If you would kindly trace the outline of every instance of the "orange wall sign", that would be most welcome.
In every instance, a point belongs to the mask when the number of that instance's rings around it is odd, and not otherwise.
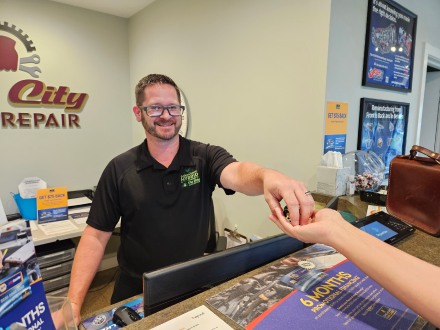
[[[57,188],[39,189],[37,191],[37,207],[38,223],[42,223],[68,219],[68,202],[67,187],[61,187]]]
[[[324,154],[330,151],[337,151],[343,154],[345,153],[347,127],[348,107],[348,103],[336,102],[332,102],[328,101],[326,106],[325,123],[324,153]]]

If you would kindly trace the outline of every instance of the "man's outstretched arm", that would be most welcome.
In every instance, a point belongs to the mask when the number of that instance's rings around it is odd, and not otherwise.
[[[280,201],[284,199],[290,212],[290,217],[293,224],[306,224],[313,212],[314,206],[313,196],[304,194],[309,190],[305,184],[288,177],[276,171],[268,169],[251,162],[234,162],[225,167],[221,174],[220,180],[223,187],[251,196],[264,194],[265,199],[268,204],[272,214],[281,220],[285,220],[281,206]],[[301,220],[299,217],[299,208],[301,208]]]
[[[112,232],[106,232],[98,230],[90,226],[87,226],[83,233],[75,255],[74,259],[68,296],[70,298],[76,321],[78,325],[80,321],[80,313],[83,302],[90,285],[98,269],[103,256],[105,248],[111,236]]]

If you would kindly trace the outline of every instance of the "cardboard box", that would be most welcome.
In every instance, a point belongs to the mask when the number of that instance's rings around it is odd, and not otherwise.
[[[350,173],[350,168],[348,167],[340,169],[322,166],[318,166],[317,171],[317,192],[333,196],[338,196],[345,195],[346,189],[346,184],[348,177]]]

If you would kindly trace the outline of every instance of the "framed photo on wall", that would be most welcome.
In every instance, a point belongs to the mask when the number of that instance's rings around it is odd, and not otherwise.
[[[416,37],[417,19],[417,15],[413,13],[397,3],[391,0],[369,0],[364,56],[364,60],[362,84],[364,86],[406,92],[411,92],[414,66],[414,54]]]
[[[360,105],[360,112],[358,134],[358,150],[372,151],[378,155],[386,165],[386,174],[389,174],[389,166],[392,159],[398,155],[403,155],[405,152],[407,133],[408,117],[410,103],[408,103],[380,100],[365,98],[361,98]]]

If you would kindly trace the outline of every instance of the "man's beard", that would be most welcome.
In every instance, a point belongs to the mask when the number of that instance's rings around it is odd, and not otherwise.
[[[149,124],[147,120],[146,116],[147,115],[142,113],[141,116],[143,128],[151,135],[160,139],[165,140],[170,140],[172,139],[178,134],[182,124],[182,122],[178,120],[180,118],[176,118],[176,120],[172,119],[171,119],[167,121],[160,119],[155,122],[151,124]],[[156,129],[157,124],[165,125],[166,124],[175,124],[174,127],[175,128],[174,132],[169,133],[165,134],[159,134]]]

